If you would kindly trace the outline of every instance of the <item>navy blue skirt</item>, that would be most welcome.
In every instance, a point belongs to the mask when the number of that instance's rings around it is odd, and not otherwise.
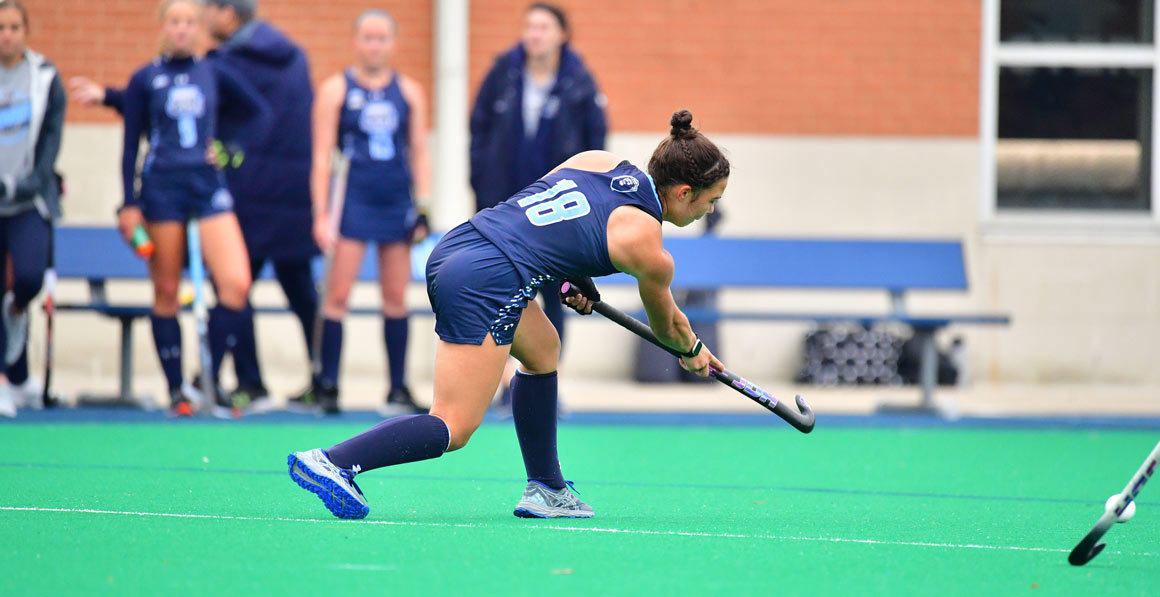
[[[438,243],[427,262],[426,273],[428,296],[436,318],[435,330],[441,339],[451,343],[480,345],[489,333],[498,345],[511,344],[524,307],[534,299],[540,286],[555,279],[547,275],[536,276],[527,281],[522,281],[511,261],[492,243],[480,234],[470,222],[465,222],[444,236]]]

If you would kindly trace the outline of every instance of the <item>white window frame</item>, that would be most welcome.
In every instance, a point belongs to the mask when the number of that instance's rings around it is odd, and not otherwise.
[[[980,216],[984,236],[1008,239],[1064,239],[1123,242],[1143,241],[1160,243],[1160,118],[1160,55],[1155,42],[1160,39],[1160,0],[1153,0],[1153,44],[1129,44],[999,43],[1000,0],[983,0],[980,83]],[[1152,69],[1152,117],[1151,186],[1149,211],[1129,213],[1102,210],[998,209],[997,202],[995,153],[998,123],[998,80],[1000,68],[1007,66],[1112,67]]]

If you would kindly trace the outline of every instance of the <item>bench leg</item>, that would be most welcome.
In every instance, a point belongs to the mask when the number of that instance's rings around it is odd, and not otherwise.
[[[915,330],[921,344],[920,377],[921,397],[920,410],[935,411],[934,394],[937,385],[938,363],[938,355],[934,337],[934,330],[927,329]]]
[[[133,319],[128,317],[120,317],[121,329],[120,376],[119,380],[120,386],[120,401],[127,404],[134,401],[132,393],[132,379],[133,357],[132,327]]]
[[[77,406],[120,407],[134,407],[146,410],[152,410],[158,407],[152,396],[134,396],[133,391],[133,338],[132,325],[135,318],[131,316],[118,317],[121,327],[119,390],[117,396],[104,396],[84,393],[77,396]]]

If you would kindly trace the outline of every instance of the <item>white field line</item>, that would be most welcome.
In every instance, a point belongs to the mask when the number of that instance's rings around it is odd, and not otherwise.
[[[654,536],[670,536],[804,542],[819,542],[912,547],[961,550],[981,550],[1058,553],[1070,553],[1069,549],[1021,546],[901,541],[839,537],[816,537],[785,535],[743,534],[684,531],[659,531],[594,527],[575,527],[544,524],[533,524],[525,527],[531,529],[587,533],[597,533]],[[221,515],[122,511],[86,509],[0,506],[0,511],[84,514],[141,517],[235,521],[282,522],[321,524],[337,524],[451,528],[498,529],[498,526],[466,523],[445,523],[373,520],[367,521],[353,521],[275,517],[258,517]],[[1110,554],[1144,557],[1156,557],[1160,554],[1144,552],[1123,552],[1109,551]]]

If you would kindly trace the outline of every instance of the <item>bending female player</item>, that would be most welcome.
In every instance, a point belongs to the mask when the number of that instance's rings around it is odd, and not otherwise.
[[[429,157],[427,149],[426,99],[419,84],[393,69],[398,24],[388,12],[368,9],[356,19],[353,45],[357,64],[323,82],[315,102],[311,191],[314,208],[314,235],[320,248],[334,250],[322,304],[323,319],[320,342],[321,370],[313,388],[290,402],[295,411],[313,408],[316,401],[326,413],[338,412],[338,383],[343,321],[350,292],[364,260],[367,243],[377,242],[385,341],[390,377],[386,408],[397,415],[419,412],[405,383],[405,357],[409,324],[403,295],[411,274],[410,245],[428,234],[424,209],[429,192]],[[331,157],[337,147],[350,162],[344,197],[330,197]],[[334,222],[330,214],[331,201],[342,201],[339,221]],[[334,225],[338,224],[338,238],[334,237]]]
[[[163,54],[134,73],[123,96],[125,138],[122,162],[125,202],[118,212],[119,230],[127,242],[131,242],[136,227],[144,222],[156,248],[149,261],[154,294],[151,328],[170,393],[172,414],[190,417],[197,392],[183,381],[181,359],[181,333],[176,317],[178,310],[178,291],[186,249],[185,224],[189,218],[199,218],[204,256],[216,286],[224,334],[236,337],[239,326],[244,324],[244,310],[251,281],[242,235],[232,210],[233,200],[220,173],[207,162],[207,147],[216,133],[217,113],[221,101],[237,102],[268,122],[266,104],[243,83],[194,56],[199,41],[201,2],[194,0],[165,0],[161,5]],[[138,147],[142,134],[147,134],[149,149],[142,168],[139,194],[135,189]],[[225,415],[231,410],[227,399],[220,395],[214,406],[214,414]]]
[[[433,458],[463,447],[481,422],[510,353],[522,364],[513,384],[513,416],[529,482],[514,512],[519,517],[592,517],[593,509],[575,497],[561,472],[556,443],[557,362],[560,343],[555,330],[533,298],[541,285],[559,280],[578,281],[587,294],[567,299],[570,307],[590,314],[595,290],[586,278],[622,271],[636,278],[652,330],[663,343],[685,353],[681,366],[702,376],[724,367],[698,340],[669,292],[675,264],[662,245],[662,220],[684,227],[711,212],[726,187],[730,163],[712,142],[691,127],[692,115],[683,110],[673,115],[671,134],[654,150],[647,173],[605,151],[579,153],[521,192],[493,208],[482,211],[441,239],[427,263],[428,295],[436,316],[435,396],[430,414],[390,419],[365,432],[329,448],[291,454],[288,459],[291,479],[319,496],[335,517],[364,518],[370,509],[353,476],[372,469]]]

